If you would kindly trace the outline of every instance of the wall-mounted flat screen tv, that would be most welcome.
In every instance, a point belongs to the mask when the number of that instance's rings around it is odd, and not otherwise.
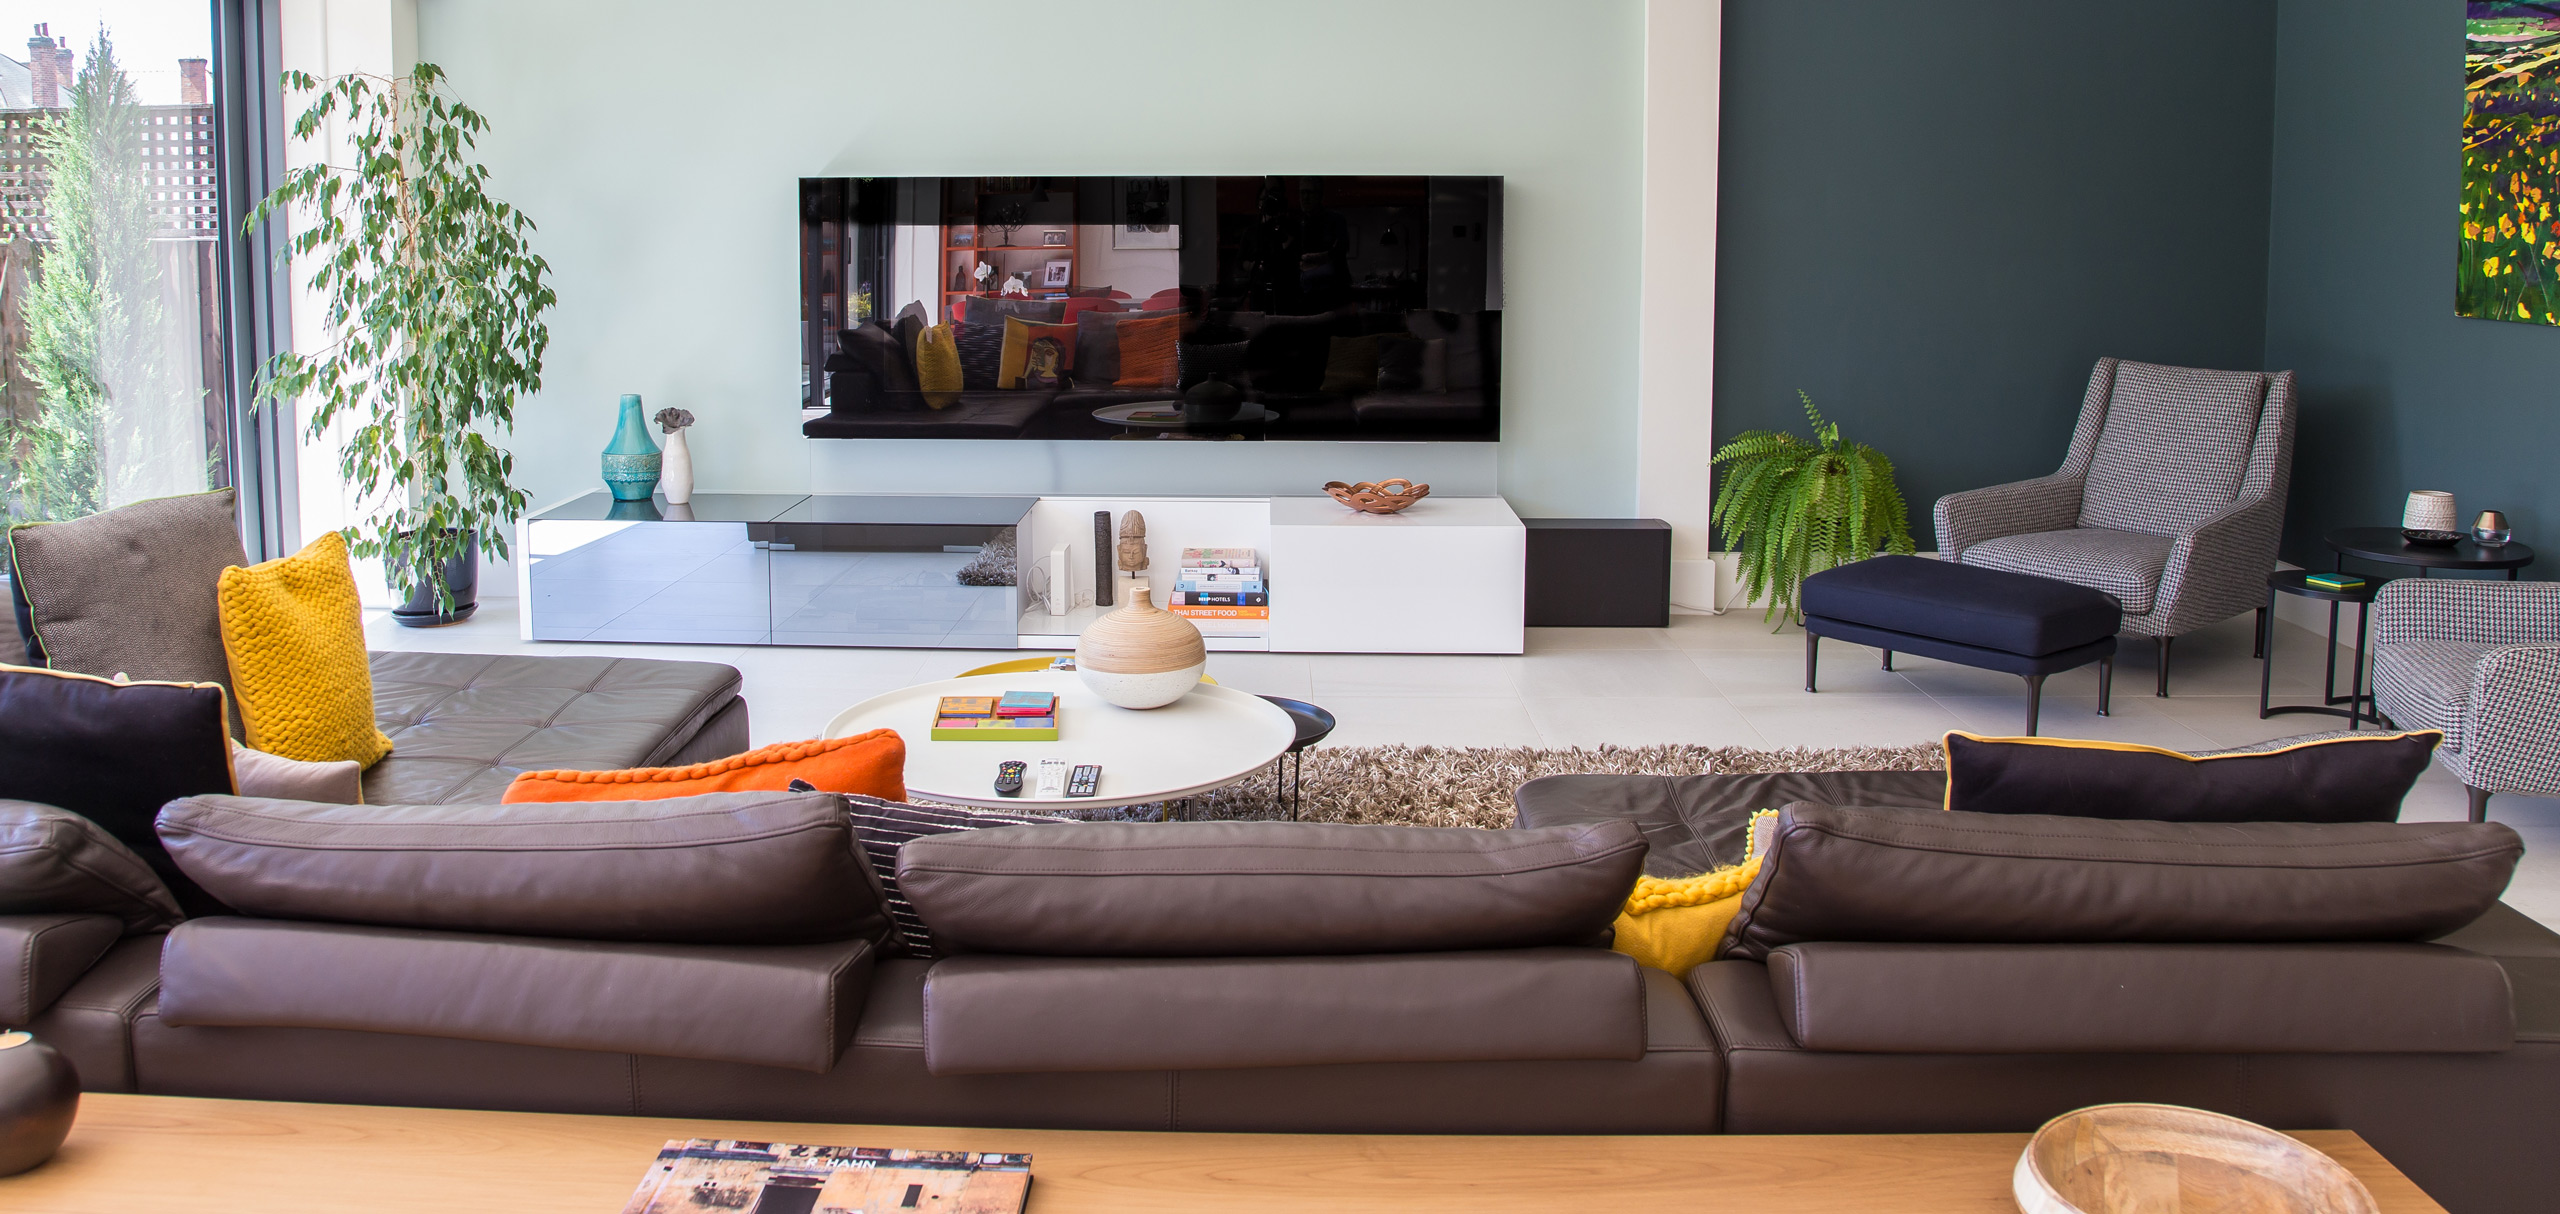
[[[1264,440],[1496,441],[1500,436],[1503,208],[1500,176],[809,177],[800,181],[802,428],[809,437],[1163,441]]]

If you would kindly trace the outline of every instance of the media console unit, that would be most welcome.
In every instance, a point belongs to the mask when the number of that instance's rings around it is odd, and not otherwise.
[[[1396,515],[1361,514],[1324,497],[1163,497],[698,493],[687,506],[615,501],[599,490],[531,515],[518,525],[522,635],[526,640],[1067,650],[1093,618],[1127,601],[1127,577],[1114,578],[1110,607],[1097,604],[1094,515],[1106,511],[1115,526],[1130,509],[1143,514],[1159,606],[1185,547],[1251,547],[1259,552],[1271,590],[1268,620],[1197,620],[1211,649],[1289,652],[1522,653],[1526,530],[1500,497],[1431,497]],[[1014,585],[971,585],[961,577],[990,541],[1014,540]],[[1065,593],[1053,607],[1047,590],[1063,560]]]

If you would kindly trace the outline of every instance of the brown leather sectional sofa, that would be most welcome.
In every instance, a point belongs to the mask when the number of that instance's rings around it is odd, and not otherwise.
[[[878,887],[835,797],[727,793],[677,802],[568,806],[326,807],[213,796],[172,803],[161,833],[188,874],[241,913],[104,943],[98,915],[57,915],[58,957],[106,948],[70,982],[57,960],[14,996],[32,1028],[70,1053],[92,1090],[413,1105],[1002,1127],[1472,1133],[1800,1133],[2018,1130],[2088,1102],[2150,1099],[2215,1108],[2280,1126],[2354,1128],[2454,1211],[2538,1210],[2560,1179],[2547,1139],[2560,1120],[2560,937],[2495,902],[2521,845],[2495,824],[2181,825],[1792,805],[1781,825],[1778,873],[1753,887],[1729,953],[1680,980],[1596,946],[1649,848],[1631,818],[1491,832],[1253,823],[1019,827],[919,839],[888,877],[932,925],[944,957],[893,956]]]

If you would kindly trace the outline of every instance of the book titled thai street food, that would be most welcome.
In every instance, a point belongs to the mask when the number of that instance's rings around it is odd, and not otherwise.
[[[668,1140],[623,1214],[683,1214],[790,1211],[794,1214],[894,1214],[899,1211],[926,1210],[941,1214],[1022,1214],[1030,1183],[1030,1154],[822,1146],[736,1140]]]

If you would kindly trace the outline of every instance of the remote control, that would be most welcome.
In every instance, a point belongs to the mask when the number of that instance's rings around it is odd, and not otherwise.
[[[1047,758],[1039,761],[1035,795],[1043,799],[1057,799],[1063,794],[1068,772],[1068,764],[1063,759]]]
[[[1000,764],[993,786],[998,795],[1006,797],[1015,797],[1020,795],[1027,766],[1023,761],[1005,761]]]
[[[1066,787],[1066,796],[1073,798],[1093,797],[1097,793],[1099,776],[1101,769],[1098,765],[1087,764],[1075,766]]]

